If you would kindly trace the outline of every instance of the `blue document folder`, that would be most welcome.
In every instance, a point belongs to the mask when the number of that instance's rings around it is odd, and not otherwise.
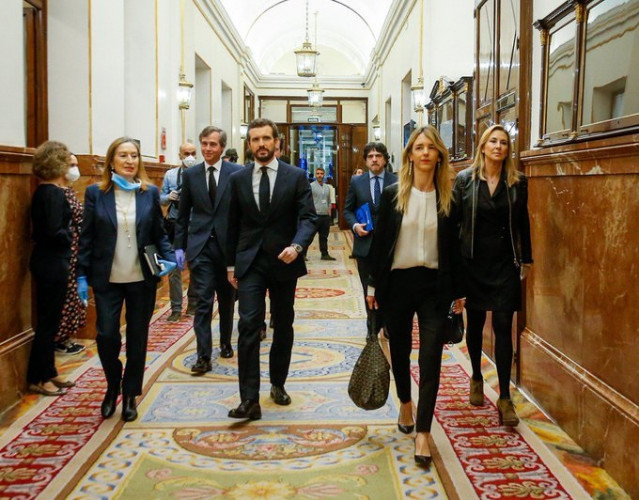
[[[373,225],[372,216],[368,202],[362,205],[357,209],[355,214],[357,221],[361,224],[365,224],[364,230],[370,231],[373,229]]]

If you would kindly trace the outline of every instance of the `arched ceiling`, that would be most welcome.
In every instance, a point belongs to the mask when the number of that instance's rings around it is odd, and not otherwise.
[[[392,0],[309,0],[308,17],[308,33],[310,42],[319,49],[318,76],[363,76],[367,69],[373,49],[380,35],[380,31],[387,16]],[[306,0],[219,0],[246,45],[250,50],[255,63],[263,75],[296,76],[294,50],[300,48],[306,37]]]

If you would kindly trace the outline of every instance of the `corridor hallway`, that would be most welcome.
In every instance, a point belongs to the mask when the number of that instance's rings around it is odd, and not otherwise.
[[[121,406],[114,417],[103,422],[99,411],[105,385],[94,343],[79,357],[57,357],[63,373],[78,383],[67,395],[55,399],[30,394],[3,417],[0,444],[0,498],[234,498],[238,499],[335,498],[391,499],[396,498],[629,498],[617,484],[519,392],[514,390],[514,400],[522,421],[516,430],[498,427],[495,405],[496,372],[490,362],[483,360],[488,400],[482,409],[468,405],[468,365],[463,344],[444,350],[442,381],[434,425],[435,465],[425,472],[414,465],[412,438],[397,431],[397,400],[392,382],[388,402],[381,410],[366,412],[353,406],[346,391],[351,370],[364,343],[365,324],[360,285],[351,252],[351,233],[332,231],[329,242],[335,262],[321,261],[316,240],[308,253],[309,275],[299,281],[296,302],[295,343],[287,388],[293,403],[286,407],[275,406],[268,396],[268,354],[272,330],[262,345],[262,420],[246,423],[227,419],[227,411],[239,402],[237,379],[237,352],[232,359],[215,358],[213,371],[201,377],[191,377],[189,368],[196,356],[190,317],[174,324],[165,321],[170,312],[166,282],[158,295],[158,307],[152,325],[143,398],[139,398],[139,419],[125,425],[119,418]],[[217,317],[214,321],[214,346],[218,345]],[[236,349],[237,330],[232,339]]]

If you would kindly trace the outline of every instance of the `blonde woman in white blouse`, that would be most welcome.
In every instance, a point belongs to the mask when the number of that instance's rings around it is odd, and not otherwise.
[[[128,137],[120,137],[109,146],[105,159],[105,168],[101,182],[88,187],[85,193],[84,218],[79,247],[78,274],[78,292],[82,300],[88,300],[88,285],[93,287],[97,316],[96,324],[98,352],[107,383],[107,388],[100,412],[105,419],[111,417],[115,411],[118,395],[123,392],[122,420],[131,421],[137,419],[136,396],[141,395],[150,320],[154,310],[158,278],[152,274],[145,260],[144,247],[154,244],[160,253],[164,270],[161,276],[176,268],[174,253],[164,229],[158,188],[150,183],[145,171],[138,143]],[[124,367],[119,358],[122,341],[120,331],[120,315],[126,304],[126,363]]]
[[[371,252],[372,266],[367,299],[370,308],[382,308],[389,337],[393,372],[400,404],[398,430],[409,435],[416,428],[415,461],[419,466],[429,467],[431,460],[429,437],[438,389],[443,342],[440,330],[452,300],[460,296],[457,274],[458,247],[453,226],[449,218],[452,202],[452,182],[447,150],[436,129],[429,125],[413,131],[403,152],[398,184],[386,187],[382,194]],[[410,357],[412,346],[413,316],[418,314],[420,348],[419,353],[419,399],[415,418],[411,393]],[[457,299],[455,305],[456,313],[463,310],[463,299]]]

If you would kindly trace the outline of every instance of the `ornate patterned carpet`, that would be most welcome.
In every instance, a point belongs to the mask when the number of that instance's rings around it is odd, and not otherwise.
[[[352,405],[346,391],[350,372],[364,343],[365,325],[360,286],[353,260],[349,260],[349,234],[333,232],[330,239],[331,251],[338,261],[320,261],[317,246],[309,250],[309,275],[299,282],[296,303],[295,344],[287,388],[294,402],[288,407],[275,406],[268,396],[268,354],[272,330],[262,345],[262,420],[247,423],[226,418],[228,409],[238,404],[237,357],[215,359],[213,371],[201,377],[192,377],[189,369],[196,356],[190,319],[168,324],[167,291],[162,292],[152,326],[144,393],[139,404],[139,420],[125,424],[117,417],[103,422],[99,409],[105,385],[93,344],[79,359],[58,359],[66,375],[77,381],[77,386],[58,399],[28,395],[17,407],[3,416],[3,434],[0,440],[0,498],[227,498],[234,499],[341,498],[378,499],[409,498],[624,498],[624,492],[535,407],[516,392],[517,410],[524,420],[515,430],[499,427],[494,405],[496,374],[486,361],[487,394],[491,402],[479,410],[467,405],[468,365],[464,348],[445,349],[442,382],[433,434],[436,446],[435,465],[425,471],[414,466],[412,438],[396,431],[397,399],[391,383],[391,395],[383,408],[369,413]],[[214,318],[214,345],[218,343],[217,322]]]

